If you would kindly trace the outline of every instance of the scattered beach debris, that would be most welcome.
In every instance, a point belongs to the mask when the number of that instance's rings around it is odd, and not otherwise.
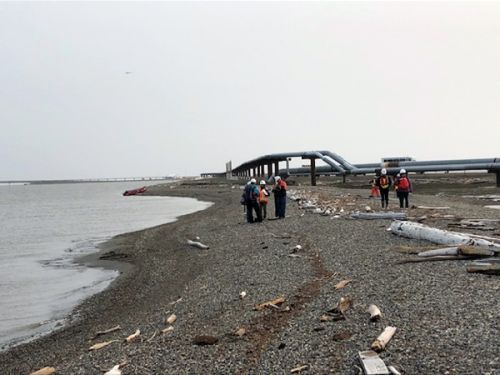
[[[240,299],[244,299],[246,297],[247,293],[246,291],[243,291],[239,293],[239,297]]]
[[[458,227],[466,229],[472,229],[486,231],[492,231],[498,228],[499,224],[500,224],[500,220],[490,219],[463,219],[458,223],[449,223],[448,226],[453,227]]]
[[[209,249],[209,246],[205,245],[200,242],[197,241],[187,240],[187,244],[191,246],[196,247],[200,249]]]
[[[172,324],[177,320],[177,316],[175,314],[171,314],[166,320],[166,323],[171,325]]]
[[[115,366],[104,374],[105,375],[121,375],[122,373],[122,371],[120,369],[120,365],[115,365]]]
[[[381,316],[381,312],[379,308],[376,305],[372,304],[368,306],[368,312],[370,315],[370,321],[372,321],[372,322],[380,320]]]
[[[347,279],[339,282],[335,285],[335,289],[337,290],[341,289],[345,287],[352,282],[352,279]]]
[[[382,359],[379,357],[377,353],[371,350],[359,352],[358,353],[364,371],[366,375],[386,375],[391,374]]]
[[[55,368],[53,367],[45,367],[43,368],[31,373],[30,375],[51,375],[55,373]]]
[[[113,343],[119,341],[117,340],[110,340],[112,341],[100,342],[102,343],[97,343],[91,346],[88,350],[91,351],[98,350],[103,348]]]
[[[131,343],[135,341],[139,338],[141,332],[138,328],[134,333],[128,336],[125,340],[127,343]]]
[[[282,296],[266,302],[259,304],[255,305],[254,310],[258,310],[259,311],[264,309],[268,307],[272,307],[277,308],[277,306],[282,304],[285,302],[285,298],[286,297]]]
[[[302,246],[300,245],[296,245],[292,250],[292,252],[296,252],[302,250]]]
[[[367,213],[372,212],[372,208],[371,207],[367,205],[366,207],[365,205],[365,210]]]
[[[92,337],[92,341],[93,340],[100,336],[111,333],[116,331],[121,330],[121,326],[119,325],[116,326],[106,330],[100,331],[99,331]]]
[[[331,320],[335,321],[342,320],[346,319],[345,314],[345,313],[352,305],[353,300],[349,297],[341,297],[337,304],[337,306],[329,310],[323,315],[321,316],[320,320],[323,321],[327,321]]]
[[[387,345],[394,335],[397,329],[396,327],[389,326],[384,329],[384,330],[371,345],[371,349],[377,352],[384,351]]]
[[[213,336],[207,335],[198,335],[193,338],[192,343],[196,345],[202,346],[209,345],[213,345],[217,343],[218,342],[218,338]]]
[[[290,373],[298,373],[303,371],[309,368],[309,365],[303,365],[299,366],[291,370]]]
[[[169,305],[173,306],[174,305],[182,301],[182,297],[179,298],[175,301],[169,303]]]
[[[162,333],[165,334],[171,332],[175,331],[174,330],[174,327],[172,326],[170,326],[166,328],[161,330]]]
[[[239,328],[235,333],[235,335],[241,337],[246,334],[246,332],[245,328]]]
[[[388,369],[392,375],[401,375],[401,373],[400,372],[396,370],[394,366],[387,366]]]

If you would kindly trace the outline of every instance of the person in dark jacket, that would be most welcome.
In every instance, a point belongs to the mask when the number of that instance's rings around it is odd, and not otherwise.
[[[280,176],[275,176],[275,184],[273,188],[274,197],[275,201],[275,216],[281,219],[285,218],[286,206],[286,199],[288,186],[285,180],[286,178],[281,179]]]
[[[259,203],[258,203],[260,192],[258,186],[256,185],[256,181],[253,177],[245,187],[244,193],[247,212],[246,211],[247,217],[247,222],[250,223],[258,222],[262,222],[262,218]],[[254,221],[253,214],[254,210],[256,214],[256,218]]]
[[[379,189],[381,198],[382,209],[383,208],[387,209],[389,204],[389,194],[390,188],[392,185],[392,179],[387,175],[387,171],[384,167],[381,171],[381,175],[376,179],[376,185]]]

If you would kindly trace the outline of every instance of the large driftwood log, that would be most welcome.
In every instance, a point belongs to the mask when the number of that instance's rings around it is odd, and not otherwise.
[[[367,213],[361,212],[356,212],[351,215],[352,218],[358,219],[373,220],[377,219],[400,220],[405,220],[408,218],[407,217],[406,213],[402,212],[365,212]]]
[[[384,330],[371,345],[371,349],[377,352],[383,351],[395,333],[397,329],[396,327],[387,326]]]
[[[500,244],[495,243],[482,238],[474,237],[474,238],[465,233],[453,232],[430,227],[422,224],[410,222],[394,221],[391,225],[390,229],[393,234],[409,238],[421,240],[425,240],[439,244],[450,245],[462,245],[471,246],[488,249],[493,251],[496,253],[500,253]]]

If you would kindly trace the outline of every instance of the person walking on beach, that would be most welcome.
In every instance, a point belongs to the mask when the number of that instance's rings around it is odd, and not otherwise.
[[[259,205],[258,200],[260,194],[259,189],[256,185],[256,181],[253,177],[248,185],[246,185],[244,190],[245,200],[247,210],[246,215],[247,213],[247,223],[261,222],[262,220],[261,213]],[[253,215],[254,209],[256,214],[256,220],[254,220]]]
[[[387,171],[384,167],[381,171],[381,175],[376,179],[376,184],[380,192],[382,208],[388,209],[389,199],[389,191],[392,184],[392,179],[387,175]]]
[[[400,208],[408,208],[409,206],[409,193],[412,192],[412,186],[411,182],[408,177],[405,169],[401,169],[400,172],[400,177],[397,181],[397,191],[399,199],[400,204]]]
[[[266,187],[266,184],[264,180],[260,180],[260,189],[259,202],[261,210],[261,213],[262,219],[266,219],[267,215],[267,207],[269,200],[269,196],[270,194]]]
[[[380,197],[380,192],[379,188],[376,184],[376,180],[374,179],[373,179],[369,181],[369,182],[371,186],[371,190],[369,198],[376,198]]]
[[[282,180],[279,176],[275,176],[275,184],[273,190],[274,195],[275,199],[275,216],[278,218],[285,218],[286,204],[286,198],[288,186],[285,180],[287,176],[285,176]]]

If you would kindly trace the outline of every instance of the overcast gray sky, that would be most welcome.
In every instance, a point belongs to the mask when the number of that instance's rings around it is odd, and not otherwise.
[[[500,3],[386,3],[334,2],[312,3],[193,3],[1,3],[0,8],[0,179],[43,179],[164,175],[170,174],[191,175],[206,171],[222,171],[228,159],[235,165],[264,154],[277,152],[328,149],[353,162],[377,162],[384,156],[412,156],[420,160],[443,158],[500,157]]]

